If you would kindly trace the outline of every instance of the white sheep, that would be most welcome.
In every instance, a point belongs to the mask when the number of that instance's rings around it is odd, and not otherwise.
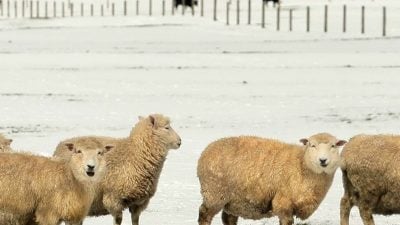
[[[12,142],[12,139],[9,139],[4,136],[5,135],[0,134],[0,152],[8,152],[12,151],[11,147],[10,146]]]
[[[57,160],[41,156],[38,156],[27,153],[4,153],[0,154],[0,194],[0,208],[2,212],[9,213],[23,221],[35,224],[32,220],[34,219],[38,225],[56,225],[63,221],[70,224],[80,224],[88,212],[93,200],[95,190],[94,185],[101,180],[104,175],[106,167],[106,162],[103,156],[105,152],[110,150],[112,146],[102,146],[99,142],[95,142],[90,146],[81,146],[70,143],[66,143],[67,149],[73,153],[69,160]]]
[[[343,160],[342,171],[343,177],[344,195],[341,200],[340,212],[341,216],[341,225],[349,225],[349,220],[350,211],[353,206],[358,206],[360,214],[364,225],[374,225],[373,214],[389,215],[400,213],[400,163],[400,136],[390,135],[357,135],[349,140],[341,154]]]
[[[115,145],[114,150],[108,154],[107,159],[108,170],[105,176],[98,186],[97,194],[88,216],[95,216],[111,214],[113,217],[115,225],[120,225],[122,222],[122,213],[124,209],[129,208],[133,225],[138,225],[140,213],[146,208],[152,196],[155,194],[159,177],[168,153],[169,149],[178,149],[181,144],[181,139],[171,126],[169,118],[159,114],[155,114],[144,118],[140,117],[140,121],[135,126],[128,137],[119,139],[115,139],[107,137],[98,137],[94,136],[78,137],[66,140],[58,145],[54,154],[55,157],[66,158],[71,156],[64,146],[64,142],[83,142],[87,139],[93,138],[103,143],[111,143]]]
[[[325,196],[332,183],[335,172],[340,163],[338,148],[346,142],[326,133],[322,133],[300,140],[305,146],[288,144],[275,140],[245,136],[224,138],[211,143],[202,154],[199,160],[197,171],[201,186],[201,193],[203,197],[203,202],[199,210],[198,225],[210,225],[213,218],[222,209],[222,220],[224,225],[236,225],[239,217],[256,220],[266,217],[278,216],[281,225],[292,225],[294,216],[304,219],[308,218],[317,208]]]

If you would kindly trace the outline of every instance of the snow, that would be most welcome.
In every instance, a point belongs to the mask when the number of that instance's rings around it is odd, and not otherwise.
[[[162,17],[156,9],[152,18],[147,16],[39,19],[0,19],[0,102],[2,106],[0,132],[14,139],[13,147],[51,156],[57,142],[72,136],[92,134],[120,137],[127,136],[138,116],[158,112],[170,116],[174,127],[181,136],[184,143],[180,149],[171,152],[164,167],[156,194],[141,217],[142,224],[162,224],[169,225],[196,224],[198,211],[201,200],[196,172],[197,159],[207,144],[221,137],[245,134],[276,138],[292,143],[318,132],[328,131],[338,137],[347,139],[358,133],[398,133],[400,113],[399,86],[400,61],[399,14],[394,13],[400,5],[397,1],[353,1],[346,2],[353,11],[349,10],[349,19],[357,16],[359,6],[364,5],[378,16],[382,5],[386,5],[391,13],[388,37],[381,37],[379,24],[368,26],[366,34],[361,35],[357,29],[343,35],[339,26],[325,35],[322,31],[321,21],[312,27],[321,27],[307,34],[300,25],[295,25],[295,31],[290,34],[283,25],[281,32],[273,31],[274,22],[269,21],[266,31],[258,25],[225,26],[223,4],[219,8],[219,22],[212,22],[210,7],[206,8],[206,18],[179,15]],[[341,175],[339,170],[331,189],[319,208],[305,223],[317,225],[339,223],[339,202],[342,194]],[[332,15],[340,15],[340,8],[344,1],[289,1],[283,5],[283,11],[292,8],[304,10],[306,4],[322,8],[324,4],[332,5]],[[107,216],[86,219],[85,224],[112,224],[112,217]],[[375,216],[377,224],[399,224],[395,217]],[[258,221],[240,220],[239,224],[277,224],[277,219],[264,219]],[[362,224],[356,209],[351,213],[351,224]],[[246,22],[246,2],[242,1],[242,23]],[[123,224],[130,224],[129,213],[125,211]],[[341,23],[340,16],[331,16],[336,25]],[[213,225],[222,224],[218,214],[213,221]],[[232,13],[231,23],[236,22]],[[258,23],[256,13],[253,20]]]

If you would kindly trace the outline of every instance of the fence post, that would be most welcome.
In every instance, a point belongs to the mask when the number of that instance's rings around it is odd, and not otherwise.
[[[101,17],[104,17],[104,7],[102,3],[101,6]]]
[[[56,1],[53,1],[53,17],[56,18],[57,16],[56,10],[57,11],[56,5]]]
[[[191,8],[192,16],[196,15],[195,14],[195,1],[193,0],[191,0]]]
[[[94,14],[94,6],[92,2],[90,6],[91,15],[93,18]]]
[[[310,8],[311,7],[307,6],[307,10],[306,17],[307,17],[306,21],[306,25],[307,27],[306,28],[307,32],[310,32]]]
[[[251,0],[248,0],[248,25],[252,24],[251,23]]]
[[[62,2],[62,17],[65,17],[65,4],[66,3]]]
[[[261,23],[261,27],[264,28],[265,28],[265,5],[266,5],[264,0],[260,1],[262,2],[262,8]]]
[[[40,5],[39,1],[36,1],[36,18],[39,18],[40,16]]]
[[[85,3],[81,2],[80,8],[81,14],[80,12],[82,18],[83,16],[84,18],[84,4]]]
[[[10,2],[11,1],[7,0],[7,17],[10,18]]]
[[[217,21],[217,0],[214,0],[213,13],[213,17],[214,21]]]
[[[115,14],[115,3],[113,2],[112,1],[111,6],[112,15],[114,18]]]
[[[228,0],[226,3],[226,25],[229,26],[229,19],[230,7],[230,3]]]
[[[276,27],[277,31],[280,31],[280,8],[281,8],[279,3],[278,2],[277,11],[277,26]]]
[[[46,0],[45,5],[45,18],[48,18],[48,3]]]
[[[384,36],[385,38],[386,34],[386,21],[387,23],[386,16],[386,8],[384,5],[383,10],[383,18],[381,19],[383,19],[382,23],[383,21],[382,27],[383,25],[382,32],[382,36]]]
[[[33,18],[33,1],[31,0],[29,5],[30,9],[29,8],[30,12],[30,18]]]
[[[186,14],[185,13],[186,6],[185,1],[186,0],[182,0],[182,15]]]
[[[362,16],[361,21],[361,33],[364,34],[365,32],[365,6],[362,6],[361,11],[361,18]]]
[[[18,8],[17,1],[14,1],[14,17],[17,18],[18,16]]]
[[[152,0],[149,0],[149,16],[152,16]]]
[[[162,16],[165,16],[165,0],[163,0],[162,3]]]
[[[292,24],[293,16],[293,9],[289,9],[289,29],[290,33],[292,30],[292,26],[293,22]]]
[[[21,8],[22,18],[26,17],[25,16],[25,1],[24,0],[20,3],[22,4]]]
[[[328,5],[325,5],[324,10],[324,32],[326,33],[328,30]]]
[[[136,0],[136,15],[139,15],[139,0]]]
[[[128,1],[124,0],[124,5],[123,3],[124,7],[124,16],[127,16],[127,2]]]
[[[347,6],[345,5],[343,5],[343,33],[347,32],[346,31],[347,23]]]
[[[201,10],[201,14],[200,12],[202,18],[204,15],[204,0],[200,0],[200,2],[201,6],[200,4]]]
[[[239,25],[240,23],[240,0],[237,0],[236,3],[236,24]]]
[[[0,1],[0,15],[2,18],[3,14],[3,1],[4,0]]]

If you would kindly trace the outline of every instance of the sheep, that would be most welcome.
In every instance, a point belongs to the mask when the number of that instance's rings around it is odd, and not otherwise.
[[[111,150],[113,146],[103,146],[98,142],[93,142],[91,146],[79,146],[78,144],[66,143],[67,149],[73,153],[69,160],[62,160],[39,156],[28,153],[4,153],[0,154],[0,201],[0,210],[5,213],[14,215],[14,220],[9,224],[20,224],[57,225],[63,221],[68,224],[80,224],[88,212],[94,198],[95,184],[100,181],[106,170],[106,163],[103,154]]]
[[[210,225],[214,216],[222,209],[222,221],[224,225],[236,225],[239,217],[256,220],[267,217],[278,216],[281,225],[290,225],[294,223],[293,215],[303,220],[309,217],[317,208],[325,196],[332,183],[334,174],[340,163],[338,148],[347,142],[343,140],[339,140],[327,133],[321,133],[299,140],[304,146],[288,144],[275,140],[251,136],[244,136],[223,138],[209,144],[202,154],[198,162],[197,173],[200,182],[203,201],[200,207],[198,221],[199,225]]]
[[[400,187],[400,166],[398,162],[400,159],[400,136],[390,135],[357,135],[349,140],[341,154],[343,160],[342,171],[342,175],[344,190],[344,194],[341,200],[340,211],[341,225],[349,225],[349,215],[352,207],[357,206],[364,225],[374,225],[373,214],[389,215],[400,213],[400,197],[399,193]]]
[[[198,5],[198,0],[175,0],[174,3],[175,8],[176,8],[180,5],[182,5],[182,7],[189,7],[193,8]]]
[[[128,137],[114,140],[115,149],[106,157],[108,169],[105,176],[97,187],[97,194],[89,213],[89,216],[112,215],[115,225],[120,225],[122,222],[122,213],[124,209],[129,208],[133,225],[138,225],[141,212],[147,207],[152,196],[155,194],[159,177],[168,153],[168,149],[178,149],[181,144],[181,139],[175,131],[170,127],[170,119],[160,114],[154,114],[144,118],[139,116],[139,121],[134,127]],[[62,141],[57,147],[54,155],[60,157],[69,157]],[[88,138],[87,136],[64,140],[67,142],[72,142]],[[111,138],[99,137],[91,137],[103,142],[105,138],[108,143]]]
[[[5,135],[0,134],[0,152],[11,152],[12,150],[10,146],[12,142],[12,139],[9,139],[4,136]]]

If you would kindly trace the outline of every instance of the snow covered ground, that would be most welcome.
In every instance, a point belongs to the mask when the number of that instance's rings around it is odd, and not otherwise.
[[[400,103],[400,37],[393,34],[386,38],[381,38],[379,32],[364,35],[314,32],[274,32],[263,30],[256,26],[224,26],[224,21],[212,22],[210,18],[185,16],[161,17],[72,18],[44,20],[0,20],[0,132],[14,139],[13,147],[50,155],[59,141],[72,136],[89,134],[127,136],[138,115],[160,112],[171,117],[175,128],[184,141],[180,150],[171,152],[163,171],[157,193],[142,216],[142,224],[157,224],[172,225],[195,224],[201,199],[196,172],[197,158],[209,142],[224,136],[247,134],[276,138],[294,143],[317,132],[327,131],[341,138],[348,138],[359,133],[399,133]],[[338,171],[332,188],[318,210],[306,222],[313,225],[339,224],[339,202],[342,194],[341,175]],[[112,224],[111,216],[86,219],[85,224]],[[399,224],[398,216],[386,217],[376,216],[377,224]],[[239,224],[277,224],[277,219],[265,219],[258,221],[241,220]],[[351,224],[361,224],[357,210],[352,210]],[[123,224],[131,224],[126,210]],[[387,0],[396,9],[400,4]],[[213,224],[222,224],[218,215]]]

